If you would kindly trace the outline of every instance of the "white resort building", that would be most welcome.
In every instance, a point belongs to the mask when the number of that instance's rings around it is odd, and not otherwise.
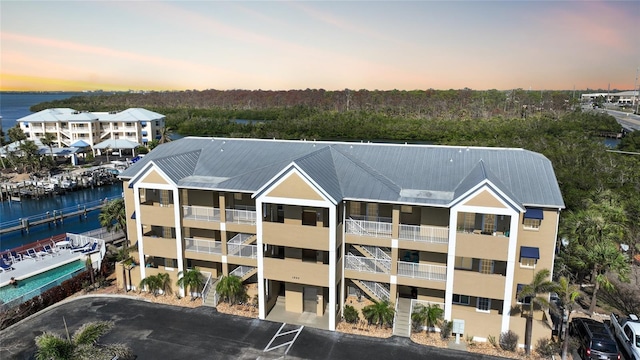
[[[273,313],[304,316],[304,323],[335,331],[345,305],[355,294],[376,301],[386,300],[396,306],[396,335],[408,336],[411,307],[418,303],[442,306],[445,319],[456,322],[464,335],[481,341],[511,329],[524,341],[525,319],[509,310],[519,303],[517,293],[540,269],[553,269],[559,214],[564,204],[551,162],[541,154],[517,148],[492,148],[394,144],[186,137],[158,147],[122,173],[130,242],[137,246],[136,259],[138,264],[129,275],[134,286],[147,276],[168,273],[175,285],[179,272],[196,267],[210,276],[205,298],[213,292],[211,282],[222,275],[237,275],[247,284],[255,285],[260,318],[278,320]],[[533,338],[550,337],[550,330],[535,320]],[[549,322],[548,314],[538,312],[535,319]]]
[[[127,140],[143,145],[155,139],[159,139],[162,129],[165,125],[165,116],[142,108],[131,108],[122,111],[102,112],[91,112],[79,111],[68,108],[54,108],[40,111],[17,120],[28,140],[39,140],[49,133],[53,134],[58,147],[69,147],[80,140],[92,148],[96,145],[107,140]]]

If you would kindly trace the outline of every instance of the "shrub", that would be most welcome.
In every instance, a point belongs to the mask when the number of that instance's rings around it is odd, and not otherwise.
[[[488,338],[488,342],[493,346],[496,348],[500,347],[499,346],[496,340],[495,336],[489,335]]]
[[[556,354],[559,354],[561,350],[561,344],[554,341],[548,338],[542,338],[537,341],[535,347],[535,351],[539,353],[542,356],[548,358]]]
[[[451,321],[444,320],[441,325],[441,330],[440,335],[443,340],[447,340],[450,338],[452,331],[453,326],[453,322]]]
[[[510,330],[509,331],[501,333],[499,343],[501,349],[508,351],[515,352],[517,347],[518,343],[519,336],[514,332]]]
[[[355,307],[349,305],[345,305],[343,312],[344,318],[347,323],[353,324],[359,321],[359,314],[358,310],[354,308]]]

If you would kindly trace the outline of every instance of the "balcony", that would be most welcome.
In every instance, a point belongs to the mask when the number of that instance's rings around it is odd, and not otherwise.
[[[362,236],[382,238],[392,238],[392,226],[391,219],[381,218],[377,218],[384,221],[374,221],[353,219],[353,216],[346,220],[346,234],[349,234]]]
[[[276,245],[280,246],[329,251],[329,228],[290,224],[263,222],[263,240],[265,244]]]
[[[447,227],[423,226],[400,224],[399,229],[399,239],[404,240],[418,242],[437,244],[448,244],[449,229]]]
[[[143,240],[142,238],[144,249],[145,255],[157,256],[167,258],[177,258],[177,247],[175,238],[167,238],[159,237],[155,235],[151,232],[143,234]]]
[[[214,241],[201,239],[189,238],[185,238],[185,251],[192,252],[210,254],[215,254],[222,255],[222,241]]]
[[[455,294],[456,293],[472,296],[491,298],[501,298],[502,296],[497,294],[504,294],[504,289],[506,277],[499,274],[484,274],[476,271],[458,270],[454,270],[454,284],[453,289]]]
[[[218,208],[198,206],[183,206],[183,218],[186,220],[204,221],[211,222],[220,222],[220,209]]]
[[[509,237],[503,236],[499,236],[487,235],[475,233],[457,232],[456,237],[456,256],[475,258],[489,259],[505,261],[508,260],[508,253]]]
[[[345,270],[352,270],[360,272],[365,272],[379,274],[390,274],[391,264],[391,260],[379,259],[372,258],[360,256],[356,256],[350,253],[346,255],[345,260]]]
[[[256,210],[225,209],[225,210],[225,219],[227,223],[243,224],[256,225]]]
[[[232,244],[228,243],[227,246],[228,252],[228,256],[233,256],[237,257],[246,258],[257,259],[257,245]]]
[[[410,262],[398,261],[398,271],[397,275],[400,276],[420,279],[436,281],[446,281],[446,266],[414,263]]]

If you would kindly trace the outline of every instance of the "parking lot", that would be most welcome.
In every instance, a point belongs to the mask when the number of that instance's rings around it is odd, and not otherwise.
[[[19,323],[0,332],[0,359],[31,359],[36,349],[33,339],[44,331],[52,331],[64,335],[64,318],[71,333],[84,323],[99,320],[111,320],[115,322],[115,328],[101,339],[101,343],[124,343],[130,346],[139,359],[275,359],[285,356],[290,359],[330,359],[334,360],[373,359],[496,359],[500,358],[448,349],[442,349],[415,344],[410,339],[395,337],[384,339],[352,335],[309,328],[239,317],[218,313],[214,308],[202,307],[192,309],[152,303],[121,297],[82,297],[47,309]]]

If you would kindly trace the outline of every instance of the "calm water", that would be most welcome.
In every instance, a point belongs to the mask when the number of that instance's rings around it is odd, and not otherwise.
[[[4,302],[12,300],[29,293],[54,281],[61,283],[63,281],[71,278],[74,273],[85,268],[84,262],[80,260],[69,263],[47,271],[28,278],[28,280],[19,281],[17,287],[10,285],[5,286],[0,288],[0,299]],[[48,286],[33,293],[31,297],[34,297],[50,287]]]
[[[17,124],[16,120],[31,114],[30,107],[39,103],[70,98],[70,97],[80,95],[88,95],[85,93],[65,92],[59,93],[24,93],[0,92],[0,114],[2,117],[2,128],[6,135],[8,129],[13,127]]]
[[[37,200],[25,200],[21,202],[2,202],[0,209],[0,223],[12,220],[70,207],[122,194],[122,184],[115,184],[107,186],[67,193],[66,195],[44,198]],[[65,232],[73,232],[78,233],[91,230],[100,227],[97,218],[99,211],[89,212],[86,219],[76,217],[66,218],[63,225],[53,226],[41,225],[32,227],[29,234],[22,234],[18,231],[0,236],[0,250],[8,249]],[[16,120],[30,114],[29,107],[46,101],[59,100],[78,95],[88,95],[84,93],[14,93],[0,92],[0,115],[2,115],[2,127],[5,132],[10,128],[16,125]]]

